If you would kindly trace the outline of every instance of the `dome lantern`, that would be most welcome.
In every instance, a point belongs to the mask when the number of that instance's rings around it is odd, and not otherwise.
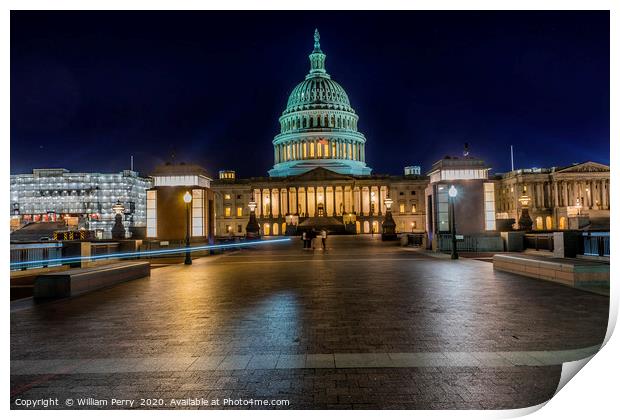
[[[310,73],[305,77],[307,78],[314,77],[318,75],[329,78],[329,76],[326,72],[325,67],[325,61],[326,55],[322,51],[320,47],[320,35],[318,29],[315,29],[314,38],[314,50],[309,56],[311,67]]]

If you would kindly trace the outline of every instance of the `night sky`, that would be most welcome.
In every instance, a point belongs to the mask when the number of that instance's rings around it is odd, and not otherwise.
[[[460,155],[465,142],[469,142],[471,154],[485,159],[496,173],[510,169],[509,145],[515,144],[515,167],[561,166],[588,160],[609,164],[609,12],[597,12],[69,12],[11,12],[11,173],[24,173],[38,167],[64,167],[72,171],[117,171],[128,168],[133,153],[137,170],[147,175],[157,164],[171,160],[199,163],[215,176],[220,169],[236,169],[238,177],[264,176],[273,164],[272,138],[279,132],[278,119],[294,86],[308,73],[314,27],[319,28],[328,73],[344,87],[360,119],[358,128],[367,137],[366,160],[375,173],[401,174],[404,166],[418,164],[425,172],[433,162],[447,154]]]

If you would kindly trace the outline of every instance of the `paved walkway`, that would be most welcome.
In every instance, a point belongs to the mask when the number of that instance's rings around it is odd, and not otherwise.
[[[130,282],[74,299],[19,310],[11,313],[11,404],[16,409],[16,399],[59,397],[61,409],[66,398],[90,397],[108,399],[162,398],[168,408],[172,400],[187,398],[288,399],[288,408],[514,408],[537,404],[551,397],[559,380],[562,362],[579,359],[592,354],[603,339],[607,325],[608,298],[550,283],[494,271],[491,264],[474,260],[455,261],[432,258],[382,241],[377,237],[329,237],[327,251],[303,251],[300,240],[196,260],[192,266],[176,265],[153,270],[151,278]]]

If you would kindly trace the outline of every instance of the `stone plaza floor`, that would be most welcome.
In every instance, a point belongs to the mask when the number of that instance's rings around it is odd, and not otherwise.
[[[299,238],[194,260],[193,266],[173,265],[153,269],[150,278],[136,280],[78,297],[39,305],[16,307],[11,312],[11,407],[20,408],[25,399],[59,398],[59,405],[51,408],[99,408],[78,403],[79,398],[136,400],[133,407],[142,408],[141,399],[160,408],[175,408],[183,398],[247,400],[267,400],[267,405],[219,405],[214,408],[346,408],[443,409],[520,408],[545,402],[555,393],[563,361],[578,360],[596,352],[606,333],[609,298],[543,281],[493,271],[492,264],[468,258],[454,261],[379,240],[381,236],[328,237],[328,250],[303,251]]]

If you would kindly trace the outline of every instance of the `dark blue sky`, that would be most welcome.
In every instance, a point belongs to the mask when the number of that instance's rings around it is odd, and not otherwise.
[[[314,27],[319,28],[328,72],[344,87],[360,118],[359,128],[367,137],[366,163],[377,173],[401,174],[405,165],[419,164],[427,171],[432,162],[447,154],[461,154],[463,142],[469,142],[472,154],[484,158],[495,171],[510,170],[509,145],[514,143],[516,167],[564,165],[589,159],[609,164],[609,12],[104,12],[54,12],[11,12],[11,173],[29,172],[33,167],[65,167],[73,171],[117,171],[128,167],[131,153],[135,156],[135,167],[145,174],[175,153],[178,161],[202,163],[213,175],[223,168],[236,169],[239,176],[264,176],[273,163],[272,140],[290,91],[308,72]]]

